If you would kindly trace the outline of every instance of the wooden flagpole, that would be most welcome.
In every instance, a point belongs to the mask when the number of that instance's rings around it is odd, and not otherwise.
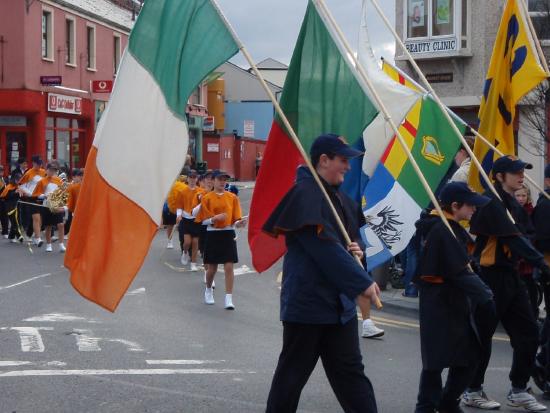
[[[317,172],[313,166],[298,137],[280,106],[278,102],[262,75],[257,68],[251,56],[218,5],[216,0],[211,0],[220,17],[225,24],[239,48],[259,80],[262,87],[269,97],[273,104],[276,111],[290,135],[293,142],[303,158],[314,179],[324,196],[328,204],[340,230],[348,246],[353,242],[349,236]],[[378,309],[382,308],[382,304],[377,293],[376,295],[375,304]],[[355,258],[360,266],[363,267],[360,259],[354,255]]]

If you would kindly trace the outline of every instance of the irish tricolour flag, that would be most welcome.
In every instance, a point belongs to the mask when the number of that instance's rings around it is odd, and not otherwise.
[[[281,98],[281,105],[307,154],[314,139],[322,133],[334,133],[345,136],[351,144],[362,138],[362,132],[377,114],[377,110],[368,97],[356,76],[356,71],[324,14],[321,8],[317,9],[316,2],[310,0],[292,58]],[[250,212],[249,239],[254,267],[260,272],[265,271],[285,253],[285,245],[283,237],[275,239],[262,232],[262,227],[266,220],[282,198],[292,186],[296,176],[296,168],[304,161],[278,116],[273,122],[253,196]]]
[[[81,295],[113,312],[142,264],[161,219],[163,202],[174,180],[184,163],[188,146],[188,128],[185,115],[186,104],[191,93],[209,73],[237,52],[238,47],[211,0],[152,0],[146,2],[131,34],[110,101],[100,121],[86,165],[84,180],[76,208],[65,264],[71,273],[71,283]]]

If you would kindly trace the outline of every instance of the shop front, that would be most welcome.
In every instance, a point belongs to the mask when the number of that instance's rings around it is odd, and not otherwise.
[[[0,161],[7,171],[13,169],[18,159],[25,159],[29,162],[33,155],[39,155],[47,162],[55,159],[62,165],[69,169],[83,167],[93,139],[94,127],[94,103],[86,98],[62,94],[19,90],[14,91],[0,90]]]

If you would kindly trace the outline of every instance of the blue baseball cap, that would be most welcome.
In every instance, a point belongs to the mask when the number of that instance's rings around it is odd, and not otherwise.
[[[525,162],[518,158],[512,155],[506,155],[499,158],[495,161],[493,165],[492,170],[493,175],[497,173],[513,173],[518,172],[525,169],[532,169],[533,165],[529,163]]]
[[[464,182],[452,182],[445,185],[440,192],[440,201],[445,205],[450,205],[454,202],[464,203],[478,207],[483,206],[490,202],[490,198],[478,194],[474,191]]]
[[[231,176],[227,173],[223,171],[219,170],[214,170],[212,173],[212,178],[223,177],[224,177],[227,179],[231,178],[229,177]]]
[[[351,159],[363,155],[363,152],[357,150],[349,146],[343,137],[338,135],[329,133],[330,134],[323,134],[317,137],[310,148],[310,154],[311,158],[318,157],[323,154],[329,155],[329,154],[342,156]]]

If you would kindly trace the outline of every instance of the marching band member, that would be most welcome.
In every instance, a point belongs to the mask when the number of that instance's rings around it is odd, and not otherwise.
[[[232,298],[234,279],[233,265],[238,262],[237,248],[234,229],[246,226],[246,220],[242,219],[240,202],[237,196],[224,189],[229,175],[221,171],[214,171],[212,175],[214,179],[214,190],[203,196],[197,216],[197,221],[207,225],[207,232],[204,259],[206,270],[207,283],[204,297],[205,303],[210,305],[215,304],[212,285],[219,264],[224,264],[226,294],[225,299],[225,309],[234,310]]]
[[[17,191],[18,186],[17,183],[21,178],[21,174],[17,172],[10,174],[9,183],[4,188],[0,195],[0,200],[3,202],[10,225],[10,229],[8,238],[12,243],[23,242],[23,238],[19,231],[16,214],[17,203],[19,199],[19,195]]]
[[[33,199],[33,194],[39,181],[46,176],[46,172],[42,167],[43,162],[40,156],[32,156],[32,168],[26,171],[19,182],[18,191],[23,201],[27,202],[36,203],[36,199]],[[40,238],[41,224],[42,224],[40,206],[24,205],[21,209],[22,222],[26,231],[29,224],[27,220],[28,215],[31,215],[32,219],[33,236],[32,241],[37,247],[41,247],[43,243],[42,239]]]
[[[52,251],[52,226],[56,225],[58,230],[59,242],[60,240],[59,249],[60,252],[65,252],[65,246],[63,242],[64,238],[64,225],[63,220],[64,216],[64,212],[53,212],[48,208],[42,208],[42,219],[45,226],[46,248],[47,253]],[[31,196],[42,201],[50,194],[63,185],[63,181],[57,176],[58,168],[56,163],[51,162],[47,164],[46,177],[42,178],[37,184]]]
[[[180,192],[176,201],[177,213],[176,223],[182,222],[184,233],[184,240],[181,261],[182,265],[187,265],[189,258],[191,262],[190,267],[190,271],[198,271],[197,263],[197,258],[200,230],[201,232],[201,224],[195,222],[195,218],[192,213],[193,209],[198,205],[198,195],[205,190],[197,186],[198,176],[196,170],[191,170],[188,175],[188,185]],[[191,253],[188,252],[191,248]]]
[[[5,204],[5,202],[0,195],[0,225],[2,232],[2,236],[7,239],[9,230],[9,221]],[[4,178],[4,169],[3,165],[0,165],[0,192],[1,194],[6,186],[6,182]]]
[[[176,202],[180,194],[187,186],[185,183],[179,180],[176,180],[173,185],[167,197],[165,205],[163,209],[163,215],[162,220],[163,224],[166,228],[167,232],[168,242],[166,248],[169,249],[173,249],[172,235],[173,229],[176,224],[176,213],[177,207]]]
[[[67,205],[63,207],[63,212],[68,215],[67,220],[65,224],[65,239],[69,232],[76,206],[80,190],[83,177],[83,169],[75,168],[72,175],[73,179],[72,183],[67,187],[68,194]]]

